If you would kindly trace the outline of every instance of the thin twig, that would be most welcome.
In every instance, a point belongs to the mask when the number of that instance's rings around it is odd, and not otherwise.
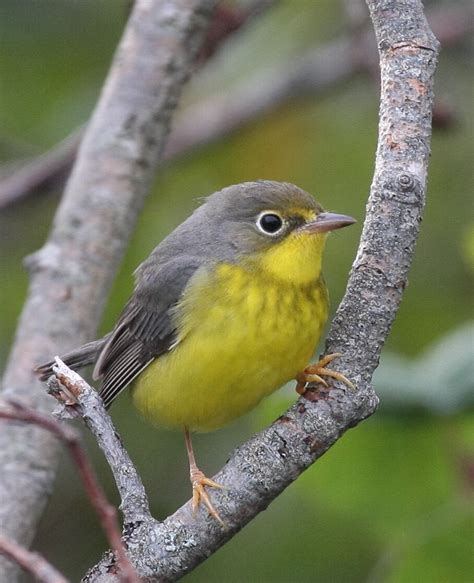
[[[53,368],[55,376],[50,378],[48,390],[50,394],[54,396],[62,406],[55,414],[60,418],[70,417],[71,412],[82,417],[103,451],[114,476],[121,499],[120,508],[124,517],[125,524],[131,523],[137,524],[150,518],[149,502],[141,479],[122,442],[97,392],[90,387],[79,375],[67,367],[57,356],[56,364]]]
[[[197,59],[197,65],[200,66],[209,60],[217,51],[221,49],[225,41],[241,29],[247,23],[263,13],[276,4],[276,0],[253,0],[245,5],[234,5],[218,4],[215,10],[202,47]]]
[[[13,561],[34,577],[36,581],[43,583],[70,583],[65,577],[43,557],[39,554],[28,550],[0,534],[0,553]]]
[[[0,209],[6,208],[23,200],[36,190],[47,187],[51,182],[58,182],[61,178],[65,179],[76,157],[78,148],[84,132],[83,126],[75,130],[63,140],[41,155],[29,161],[10,175],[0,181]]]
[[[41,413],[17,400],[7,399],[4,406],[0,401],[0,418],[8,419],[33,424],[43,428],[53,434],[66,445],[78,469],[85,490],[102,526],[110,544],[116,555],[123,579],[129,583],[140,583],[140,579],[135,569],[128,558],[122,541],[115,507],[109,503],[98,481],[93,468],[81,444],[80,435],[72,428],[60,423],[52,417]]]

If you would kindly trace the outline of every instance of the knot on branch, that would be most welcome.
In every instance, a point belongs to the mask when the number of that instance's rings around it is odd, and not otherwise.
[[[61,258],[61,249],[59,245],[49,242],[39,250],[27,256],[23,259],[23,264],[29,273],[30,275],[43,270],[57,271],[59,267],[62,263]]]
[[[394,201],[407,205],[412,205],[416,207],[422,208],[424,201],[424,183],[414,174],[403,170],[398,173],[392,169],[381,175],[380,186],[380,195],[382,199]]]
[[[398,176],[397,180],[401,191],[404,192],[409,192],[414,190],[415,186],[415,181],[414,179],[411,175],[404,173]]]
[[[414,39],[410,40],[406,40],[392,41],[388,39],[383,39],[377,44],[380,52],[396,51],[403,50],[407,53],[415,53],[421,50],[433,52],[437,52],[439,49],[439,44],[437,40],[433,35],[431,39],[421,40]]]

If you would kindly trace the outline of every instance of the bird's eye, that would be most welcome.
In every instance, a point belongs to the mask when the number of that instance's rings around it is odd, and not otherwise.
[[[265,212],[260,215],[257,221],[257,225],[260,231],[266,234],[273,235],[277,235],[282,229],[284,224],[283,220],[280,216],[275,213]]]

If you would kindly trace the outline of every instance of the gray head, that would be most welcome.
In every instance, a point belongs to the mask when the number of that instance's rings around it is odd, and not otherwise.
[[[292,184],[266,180],[253,181],[227,187],[207,197],[202,205],[196,209],[192,215],[180,225],[155,249],[149,261],[162,263],[181,255],[197,257],[207,260],[217,260],[234,261],[241,257],[265,251],[293,234],[306,232],[321,233],[355,222],[349,217],[324,212],[323,208],[307,192]]]

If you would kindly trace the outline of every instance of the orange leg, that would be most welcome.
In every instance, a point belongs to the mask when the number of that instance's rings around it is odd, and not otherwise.
[[[193,513],[196,513],[202,501],[208,510],[210,515],[214,517],[224,528],[225,524],[216,510],[213,505],[206,490],[206,487],[210,487],[222,489],[226,489],[226,487],[206,477],[202,471],[198,468],[196,463],[190,434],[186,426],[184,429],[186,446],[188,455],[190,470],[190,476],[193,492],[192,503]]]
[[[320,383],[327,387],[328,387],[328,383],[321,377],[327,376],[333,378],[342,382],[355,391],[355,387],[342,373],[325,368],[327,364],[328,364],[338,357],[342,356],[339,352],[322,357],[317,363],[309,365],[303,372],[298,374],[296,378],[297,382],[296,390],[300,395],[304,395],[306,384],[309,383]]]

